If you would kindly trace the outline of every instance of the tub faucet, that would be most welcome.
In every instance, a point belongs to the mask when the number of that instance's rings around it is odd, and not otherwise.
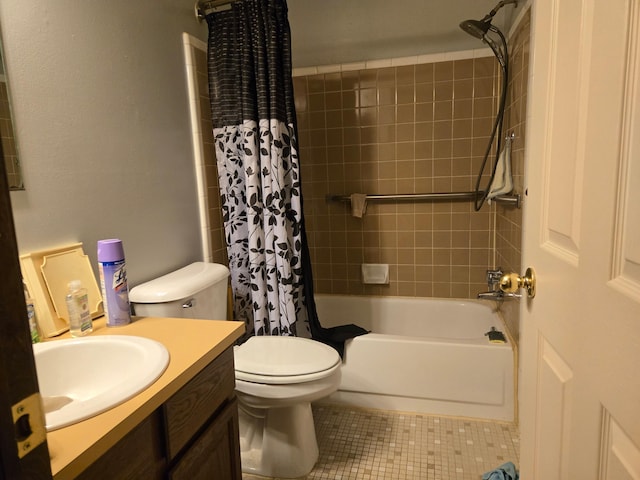
[[[506,298],[520,298],[519,294],[503,292],[499,287],[500,280],[504,274],[500,266],[494,270],[489,269],[486,273],[487,283],[490,291],[485,292],[481,292],[477,294],[477,298],[488,300],[502,300]]]
[[[476,295],[478,299],[489,300],[497,300],[502,299],[502,293],[504,292],[498,291],[488,291],[484,292],[480,292]]]
[[[477,298],[487,300],[503,300],[507,298],[521,298],[521,294],[512,293],[508,292],[509,293],[499,290],[495,291],[481,292],[477,294]]]

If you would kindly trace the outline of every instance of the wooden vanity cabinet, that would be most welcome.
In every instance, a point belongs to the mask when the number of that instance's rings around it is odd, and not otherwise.
[[[79,475],[77,479],[90,480],[125,479],[129,480],[138,479],[162,479],[166,470],[166,459],[163,454],[163,436],[161,416],[156,410],[152,415],[147,418],[106,453]]]
[[[166,449],[170,465],[169,478],[173,480],[190,479],[241,479],[237,400],[234,393],[235,379],[232,348],[229,348],[163,405],[166,432]]]
[[[237,400],[233,399],[218,416],[215,421],[210,423],[189,449],[182,456],[180,460],[169,472],[168,479],[173,480],[187,480],[200,479],[204,480],[217,479],[241,479],[241,468],[239,456],[235,456],[234,452],[238,449],[238,433]]]
[[[158,409],[81,474],[78,478],[87,480],[146,479],[169,479],[173,480],[200,479],[241,480],[237,401],[234,393],[235,383],[233,359],[233,351],[230,347],[206,367]]]

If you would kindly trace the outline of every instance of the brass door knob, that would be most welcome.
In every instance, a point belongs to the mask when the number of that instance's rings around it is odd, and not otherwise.
[[[534,269],[528,267],[523,277],[516,273],[507,273],[500,278],[499,285],[500,290],[506,293],[515,293],[518,289],[522,288],[526,289],[529,298],[534,298],[536,293],[535,286],[536,281]]]

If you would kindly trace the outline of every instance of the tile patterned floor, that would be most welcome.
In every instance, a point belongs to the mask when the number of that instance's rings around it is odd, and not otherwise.
[[[319,459],[314,469],[304,480],[480,480],[483,473],[491,470],[508,461],[518,465],[519,451],[519,434],[516,426],[508,423],[474,420],[463,418],[430,416],[422,414],[382,411],[329,406],[314,407],[314,416],[320,453]],[[262,480],[266,478],[244,474],[243,480]]]

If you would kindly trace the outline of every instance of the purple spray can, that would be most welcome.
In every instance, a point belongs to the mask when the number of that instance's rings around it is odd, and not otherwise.
[[[97,252],[100,280],[104,305],[107,327],[120,326],[131,323],[130,307],[123,246],[121,240],[117,239],[107,239],[97,241]]]

